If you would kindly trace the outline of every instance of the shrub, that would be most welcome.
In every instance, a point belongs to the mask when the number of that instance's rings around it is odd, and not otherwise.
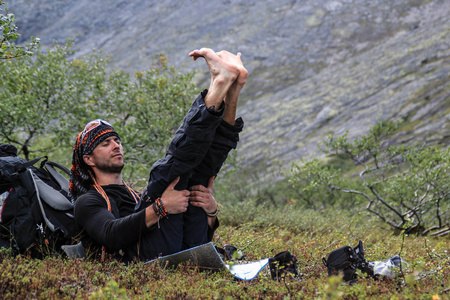
[[[99,118],[108,120],[122,137],[127,165],[124,176],[134,183],[141,178],[147,179],[150,165],[164,155],[167,146],[198,91],[192,82],[192,73],[182,74],[169,65],[166,57],[159,55],[155,57],[154,64],[144,71],[138,71],[133,76],[122,71],[106,70],[110,59],[102,58],[101,53],[92,53],[81,58],[72,60],[68,58],[72,52],[72,44],[69,40],[64,46],[57,45],[45,53],[39,50],[30,60],[7,60],[0,64],[0,135],[0,142],[15,144],[21,154],[27,159],[44,154],[54,153],[52,160],[57,160],[66,165],[70,164],[73,144],[77,134],[87,122]]]
[[[373,127],[368,135],[359,137],[352,142],[347,141],[347,135],[335,138],[331,136],[323,143],[325,147],[324,152],[330,155],[340,155],[351,160],[359,171],[358,183],[340,170],[326,167],[318,159],[302,164],[295,164],[292,170],[291,180],[305,193],[319,193],[326,199],[335,199],[336,193],[355,195],[366,202],[366,209],[396,231],[404,230],[408,233],[444,235],[450,232],[449,177],[450,161],[449,148],[443,149],[421,145],[404,145],[396,146],[390,145],[387,141],[395,132],[400,124],[380,121],[377,125]]]

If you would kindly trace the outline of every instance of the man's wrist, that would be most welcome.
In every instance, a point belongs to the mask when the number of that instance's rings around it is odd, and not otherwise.
[[[215,211],[212,213],[206,213],[207,216],[213,218],[211,217],[216,217],[218,215],[219,211],[219,207],[217,207]]]

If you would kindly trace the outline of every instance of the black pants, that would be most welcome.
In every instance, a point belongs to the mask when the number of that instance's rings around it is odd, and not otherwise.
[[[207,91],[206,89],[196,98],[172,140],[164,158],[157,161],[152,167],[147,188],[144,193],[142,199],[144,199],[143,207],[150,205],[155,199],[159,198],[167,187],[175,178],[180,177],[180,181],[175,188],[179,190],[187,189],[194,185],[202,184],[206,187],[210,177],[217,175],[230,150],[236,147],[239,138],[239,133],[243,127],[243,120],[239,118],[234,126],[222,121],[222,109],[215,111],[206,107],[204,101]],[[211,240],[213,231],[209,230],[206,214],[203,209],[189,205],[187,213],[170,215],[166,218],[162,218],[152,231],[144,235],[141,241],[141,259],[150,259],[158,256],[170,254],[205,243]]]

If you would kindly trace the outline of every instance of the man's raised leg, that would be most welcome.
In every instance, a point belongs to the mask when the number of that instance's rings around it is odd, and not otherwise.
[[[193,169],[199,164],[206,153],[214,137],[216,129],[222,119],[222,115],[223,111],[221,109],[223,101],[226,97],[228,91],[239,74],[239,70],[237,66],[224,60],[220,57],[212,50],[208,48],[193,51],[189,54],[195,61],[200,57],[204,57],[208,66],[211,76],[211,81],[209,89],[202,92],[197,98],[186,115],[182,124],[175,134],[170,144],[165,158],[158,161],[153,165],[151,172],[147,190],[151,199],[159,197],[170,182],[171,182],[177,177],[182,176],[177,187],[184,190],[187,186],[187,180],[190,176]]]
[[[239,74],[238,78],[232,84],[227,92],[225,100],[225,104],[224,115],[223,120],[229,124],[234,125],[235,121],[238,99],[239,95],[247,80],[248,75],[248,71],[245,69],[241,60],[241,52],[236,55],[230,53],[226,51],[221,51],[217,55],[226,61],[233,64],[238,68]]]
[[[239,94],[246,82],[248,74],[241,60],[241,54],[234,55],[226,51],[222,51],[216,54],[227,62],[235,65],[239,71],[239,76],[233,83],[228,90],[225,96],[225,105],[223,119],[219,126],[217,127],[214,139],[208,151],[199,166],[194,169],[194,173],[190,179],[188,187],[195,185],[202,185],[207,187],[209,178],[217,175],[227,157],[229,152],[236,147],[239,140],[239,134],[242,130],[244,125],[241,118],[235,119]],[[205,212],[202,208],[189,205],[187,212],[184,213],[184,221],[183,248],[185,249],[197,246],[205,243],[211,240],[216,223],[216,218],[207,217]]]
[[[147,188],[143,195],[143,201],[149,201],[142,206],[147,206],[162,195],[169,183],[177,177],[181,177],[176,189],[187,189],[188,180],[194,169],[202,160],[214,138],[216,129],[222,120],[223,109],[221,109],[222,104],[228,90],[239,74],[238,68],[232,64],[226,62],[210,49],[203,49],[192,51],[190,55],[195,60],[201,57],[205,58],[211,73],[211,82],[209,90],[203,91],[194,102],[172,140],[165,157],[157,161],[152,167]],[[172,249],[163,254],[170,254],[181,250],[183,231],[183,214],[171,215],[169,219],[162,219],[159,224],[160,226],[146,235],[146,243],[160,243],[166,239]]]

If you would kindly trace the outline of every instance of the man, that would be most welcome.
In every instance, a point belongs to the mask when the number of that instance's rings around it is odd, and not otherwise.
[[[202,48],[188,54],[195,60],[204,56],[211,74],[211,83],[209,89],[204,91],[197,97],[171,142],[165,157],[154,164],[151,170],[148,185],[142,197],[126,185],[121,176],[121,171],[124,165],[122,144],[119,136],[110,124],[102,120],[91,121],[78,136],[74,147],[70,188],[73,196],[77,198],[75,206],[75,218],[95,244],[102,246],[111,253],[125,250],[125,261],[137,257],[143,261],[162,255],[171,254],[209,241],[218,225],[217,217],[218,207],[212,193],[212,182],[231,149],[236,147],[239,133],[242,129],[243,123],[241,119],[235,120],[236,109],[239,94],[246,81],[247,73],[240,59],[240,53],[234,55],[226,51],[216,53],[210,49]]]

